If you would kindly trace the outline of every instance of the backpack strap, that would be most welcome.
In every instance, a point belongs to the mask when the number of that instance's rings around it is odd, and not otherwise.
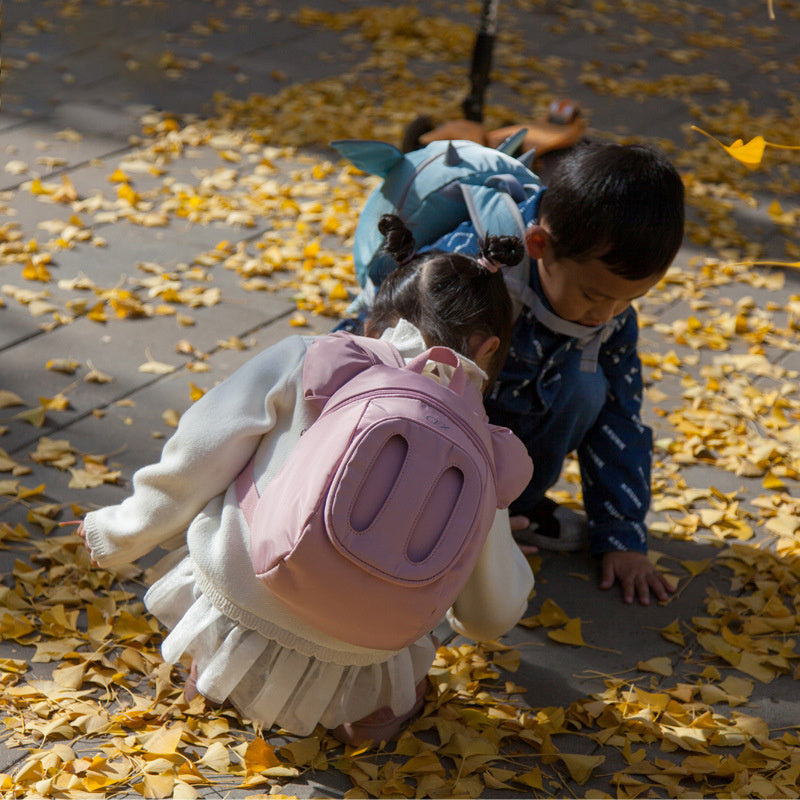
[[[526,303],[531,308],[536,319],[553,332],[575,338],[581,351],[580,372],[596,372],[597,364],[601,345],[611,336],[617,325],[615,317],[599,326],[590,327],[567,321],[547,309],[542,301],[532,288],[526,286],[527,298]]]
[[[376,364],[387,364],[399,367],[405,366],[405,362],[398,350],[390,342],[352,334],[345,332],[337,332],[317,337],[309,346],[303,366],[304,399],[320,411],[332,394],[350,379],[365,369]]]
[[[397,348],[392,344],[386,340],[364,336],[355,336],[357,345],[372,354],[374,358],[373,363],[383,363],[392,366],[402,367],[405,366],[405,360]]]
[[[451,390],[460,395],[464,393],[467,382],[467,378],[458,356],[452,349],[441,346],[435,346],[413,358],[406,366],[406,368],[417,373],[421,374],[428,361],[434,361],[456,368],[448,385]]]
[[[235,485],[237,500],[249,527],[254,517],[256,506],[259,500],[259,496],[254,477],[254,468],[255,454],[249,461],[236,478]]]
[[[462,183],[461,188],[469,215],[480,245],[484,243],[487,233],[484,224],[484,218],[492,220],[493,234],[508,235],[516,235],[525,243],[526,225],[514,197],[502,188],[502,184],[490,186],[475,186]],[[525,248],[523,260],[516,267],[503,268],[503,275],[512,298],[515,319],[524,306],[529,306],[529,298],[525,291],[529,280],[531,264],[530,256]],[[484,213],[479,212],[478,202]]]

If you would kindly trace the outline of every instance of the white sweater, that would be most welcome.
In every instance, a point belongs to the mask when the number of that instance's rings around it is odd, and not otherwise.
[[[89,513],[85,519],[86,540],[93,557],[102,567],[131,562],[158,546],[173,547],[185,537],[198,587],[220,611],[238,623],[305,655],[338,664],[363,665],[382,662],[395,653],[356,646],[328,636],[290,613],[255,576],[249,557],[249,531],[236,499],[234,480],[255,453],[254,472],[259,494],[282,466],[302,432],[313,422],[313,415],[303,398],[302,369],[310,337],[291,336],[254,357],[185,412],[174,435],[167,442],[158,463],[141,468],[133,477],[133,494],[122,503]],[[534,580],[529,566],[510,534],[507,510],[498,512],[476,568],[447,617],[454,630],[476,640],[494,639],[509,630],[523,616]],[[405,322],[384,334],[410,359],[424,347],[418,331]]]

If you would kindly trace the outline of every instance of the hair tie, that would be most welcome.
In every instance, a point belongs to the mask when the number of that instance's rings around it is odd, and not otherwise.
[[[412,249],[409,254],[400,259],[394,259],[399,268],[399,266],[403,266],[407,264],[413,260],[417,255],[417,249]]]
[[[497,272],[501,268],[502,263],[486,255],[482,255],[477,258],[478,264],[489,272],[493,274]]]

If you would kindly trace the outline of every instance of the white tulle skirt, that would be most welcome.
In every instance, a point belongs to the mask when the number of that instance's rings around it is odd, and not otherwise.
[[[383,663],[365,666],[347,666],[326,662],[285,647],[255,631],[242,626],[219,611],[198,588],[194,580],[190,557],[185,557],[152,585],[145,597],[146,607],[171,631],[162,644],[162,655],[168,663],[177,664],[189,655],[197,667],[197,690],[211,702],[220,703],[228,699],[244,717],[265,728],[277,725],[296,735],[309,735],[318,723],[330,729],[346,722],[353,722],[387,705],[399,716],[411,709],[416,701],[415,687],[426,675],[435,656],[435,646],[431,636],[426,636]]]

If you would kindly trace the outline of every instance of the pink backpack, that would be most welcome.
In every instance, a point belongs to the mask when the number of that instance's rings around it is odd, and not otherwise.
[[[406,364],[396,348],[382,341],[337,332],[314,340],[306,355],[303,378],[306,401],[322,408],[319,418],[306,430],[279,473],[258,497],[250,462],[237,479],[237,497],[250,528],[251,558],[256,575],[276,597],[307,623],[343,641],[370,648],[399,650],[435,628],[457,597],[473,571],[498,508],[505,508],[529,482],[533,466],[523,444],[508,429],[489,425],[480,394],[468,380],[455,352],[436,346]],[[422,372],[429,359],[455,367],[448,387]]]

